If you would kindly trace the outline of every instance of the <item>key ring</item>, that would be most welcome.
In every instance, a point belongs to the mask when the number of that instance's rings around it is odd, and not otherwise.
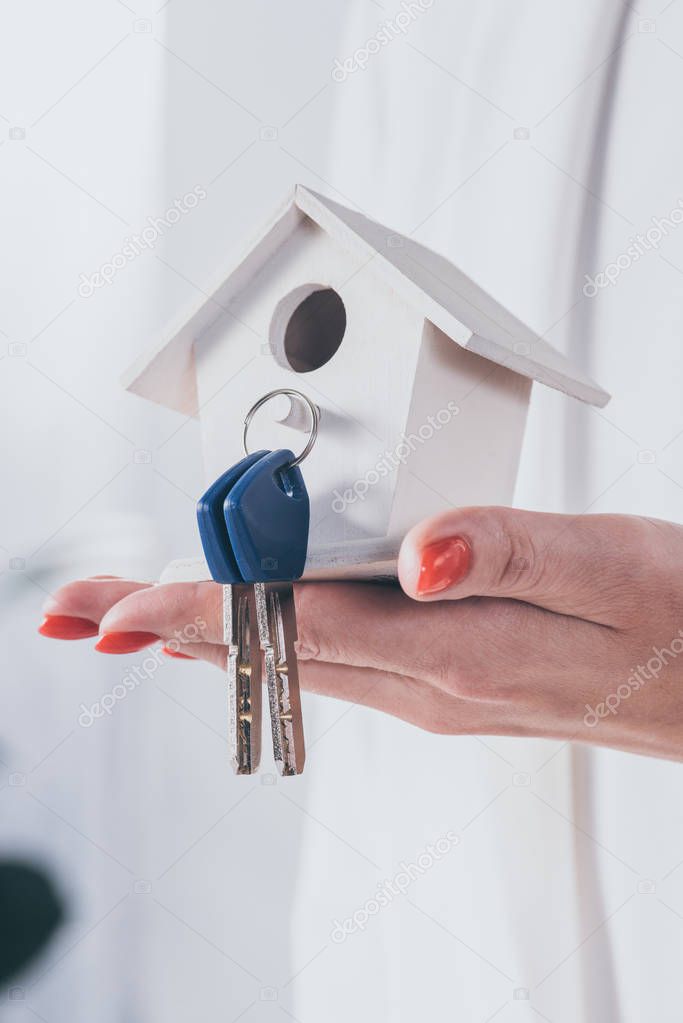
[[[290,468],[297,466],[309,455],[317,439],[320,416],[320,409],[306,395],[296,390],[284,388],[270,391],[260,398],[250,409],[244,419],[243,442],[244,453],[250,455],[247,444],[247,438],[248,430],[254,415],[261,407],[274,397],[281,395],[301,399],[307,406],[311,416],[310,436],[303,450],[290,464]]]

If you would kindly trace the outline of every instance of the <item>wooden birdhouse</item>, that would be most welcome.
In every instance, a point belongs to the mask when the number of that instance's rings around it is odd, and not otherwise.
[[[239,262],[204,290],[208,297],[180,318],[180,322],[126,373],[125,387],[139,395],[200,420],[207,481],[215,478],[242,456],[243,420],[251,406],[272,389],[288,388],[303,392],[321,410],[318,438],[302,469],[312,501],[306,577],[361,576],[392,571],[402,536],[418,520],[456,505],[511,504],[533,380],[594,405],[604,407],[610,396],[442,256],[300,184]],[[250,448],[302,448],[306,441],[306,408],[294,398],[265,406],[254,420]],[[195,564],[186,569],[193,579],[209,575]]]

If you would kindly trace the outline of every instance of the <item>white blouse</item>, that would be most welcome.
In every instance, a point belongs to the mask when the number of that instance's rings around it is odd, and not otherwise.
[[[683,7],[611,2],[567,4],[554,0],[523,0],[514,4],[417,1],[394,7],[357,0],[351,8],[332,74],[336,105],[326,183],[377,219],[444,253],[614,395],[604,412],[535,386],[516,501],[517,505],[546,511],[635,513],[683,521],[683,230],[678,226],[683,195],[683,132],[679,110],[683,76]],[[678,1019],[680,1009],[683,936],[683,831],[681,766],[614,752],[545,741],[433,737],[363,709],[354,709],[319,741],[309,779],[308,813],[338,828],[353,849],[326,837],[308,820],[294,921],[295,960],[306,961],[312,917],[327,916],[341,925],[297,992],[297,1012],[302,1020],[347,1021],[362,1000],[362,1019],[550,1020],[563,1023]],[[451,831],[459,841],[409,881],[402,894],[380,900],[378,889]],[[349,765],[341,775],[334,764],[345,755]],[[349,918],[367,924],[349,934]]]

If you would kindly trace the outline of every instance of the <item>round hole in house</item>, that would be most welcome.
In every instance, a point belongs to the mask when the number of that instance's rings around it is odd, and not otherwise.
[[[279,363],[298,373],[310,372],[324,365],[332,358],[339,348],[346,330],[346,310],[340,295],[332,288],[318,284],[308,284],[295,289],[278,304],[272,321],[270,335],[273,354]]]

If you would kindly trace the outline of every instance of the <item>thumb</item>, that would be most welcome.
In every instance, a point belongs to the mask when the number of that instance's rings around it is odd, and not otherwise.
[[[406,535],[397,561],[400,583],[407,595],[423,601],[483,596],[511,598],[531,603],[549,610],[614,625],[630,600],[637,604],[638,595],[633,586],[640,565],[644,570],[647,558],[652,556],[656,530],[645,520],[634,517],[605,515],[577,516],[538,513],[501,507],[473,507],[453,510],[419,524]],[[620,597],[615,608],[615,594]]]

